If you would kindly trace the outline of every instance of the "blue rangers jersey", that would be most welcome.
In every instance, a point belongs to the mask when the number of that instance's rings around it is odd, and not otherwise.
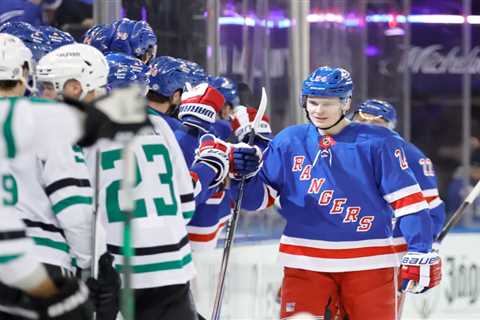
[[[173,131],[177,130],[181,125],[181,123],[178,119],[174,118],[154,109],[155,108],[149,107],[147,109],[147,113],[149,116],[149,118],[153,124],[154,128],[159,126],[154,123],[160,118],[161,118],[166,121],[172,130]]]
[[[426,252],[431,250],[431,222],[426,201],[405,157],[405,143],[398,134],[386,128],[356,123],[351,123],[335,136],[321,136],[312,124],[293,126],[285,129],[274,138],[265,152],[263,165],[258,175],[251,179],[246,185],[243,204],[245,210],[258,210],[267,207],[275,197],[280,196],[281,213],[288,221],[280,241],[279,260],[283,266],[323,272],[342,272],[398,266],[402,255],[407,251]],[[392,239],[392,216],[397,217],[405,238]]]
[[[219,188],[215,188],[214,192],[209,194],[208,197],[196,197],[196,208],[194,216],[187,226],[187,228],[192,249],[197,250],[211,249],[215,248],[220,232],[227,222],[231,214],[230,195],[230,189]],[[182,150],[188,166],[192,167],[194,159],[195,151],[199,145],[199,139],[203,134],[197,129],[182,125],[175,133]],[[218,119],[212,127],[212,134],[218,137],[220,135],[224,136],[228,134],[228,128],[224,122],[217,124]],[[222,128],[221,133],[217,132],[218,128]]]
[[[435,239],[441,230],[445,221],[445,205],[439,195],[439,192],[437,186],[437,181],[432,161],[417,147],[411,143],[407,143],[405,149],[405,153],[407,161],[417,180],[422,191],[422,193],[429,206],[429,210],[432,222],[433,239]],[[394,231],[395,238],[402,235],[397,225]]]

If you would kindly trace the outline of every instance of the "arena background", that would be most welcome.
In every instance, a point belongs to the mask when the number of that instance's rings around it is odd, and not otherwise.
[[[107,23],[119,17],[147,20],[158,35],[158,55],[170,55],[199,62],[212,74],[227,76],[241,83],[241,103],[253,106],[258,104],[261,86],[265,86],[269,97],[268,109],[274,133],[288,125],[306,121],[298,102],[301,82],[308,73],[320,65],[341,66],[351,71],[354,79],[353,106],[368,98],[384,99],[395,105],[399,114],[397,129],[404,137],[417,145],[432,159],[439,181],[439,189],[449,216],[471,187],[480,177],[480,45],[480,1],[469,0],[172,0],[63,0],[54,8],[43,12],[44,22],[60,27],[79,38],[93,23]],[[276,297],[282,271],[275,263],[276,247],[284,222],[274,208],[263,212],[242,214],[226,288],[224,319],[274,319],[278,313]],[[440,251],[444,259],[444,280],[442,286],[423,298],[407,299],[405,319],[480,319],[480,252],[480,220],[480,201],[476,202],[446,240]],[[210,313],[221,254],[221,243],[215,253],[195,255],[198,271],[195,292],[200,311],[205,314]]]

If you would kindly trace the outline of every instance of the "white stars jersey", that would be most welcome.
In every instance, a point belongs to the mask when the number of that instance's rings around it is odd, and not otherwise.
[[[8,285],[15,286],[22,289],[34,288],[46,278],[46,273],[35,255],[35,248],[32,240],[26,236],[25,227],[13,205],[17,204],[20,196],[18,186],[12,175],[7,172],[10,161],[15,161],[19,154],[29,153],[36,149],[45,149],[56,143],[61,139],[67,142],[73,142],[80,134],[80,113],[64,105],[33,98],[1,98],[0,103],[0,176],[2,182],[0,208],[0,281]],[[56,135],[62,130],[62,136]],[[65,127],[69,130],[64,132]],[[55,140],[51,139],[56,136]]]
[[[186,283],[193,278],[195,272],[192,261],[191,250],[187,236],[186,225],[193,215],[195,206],[192,181],[185,161],[173,134],[167,123],[160,119],[162,127],[161,134],[137,136],[133,145],[136,162],[136,184],[133,191],[135,204],[132,223],[132,245],[134,249],[132,260],[133,271],[132,276],[132,287],[136,289],[147,288]],[[113,254],[115,267],[121,272],[123,267],[123,232],[125,216],[124,205],[125,193],[121,185],[125,163],[122,159],[123,144],[102,140],[87,151],[87,162],[91,173],[95,173],[95,153],[99,152],[98,203],[98,219],[104,226],[106,233],[106,249]]]

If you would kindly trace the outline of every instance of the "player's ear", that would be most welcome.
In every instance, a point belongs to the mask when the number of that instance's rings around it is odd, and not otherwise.
[[[172,97],[172,104],[179,105],[181,101],[181,94],[182,94],[181,90],[176,90],[178,91],[175,91]]]
[[[351,102],[351,97],[348,98],[344,101],[343,102],[342,110],[344,114],[348,112],[350,110]]]

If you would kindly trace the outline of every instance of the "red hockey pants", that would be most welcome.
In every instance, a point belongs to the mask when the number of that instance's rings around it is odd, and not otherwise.
[[[280,315],[282,320],[299,312],[307,312],[326,320],[342,319],[355,320],[395,320],[395,302],[394,269],[390,268],[360,271],[331,273],[310,271],[285,267],[281,293],[281,308]]]

